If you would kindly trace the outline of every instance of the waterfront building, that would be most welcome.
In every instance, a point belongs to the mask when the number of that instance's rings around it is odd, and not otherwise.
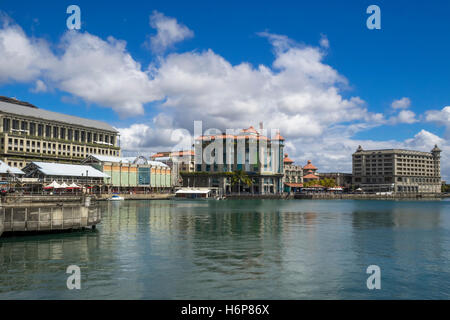
[[[92,189],[92,192],[97,193],[104,191],[104,188],[110,176],[88,165],[81,165],[41,162],[31,162],[22,170],[25,174],[25,178],[33,178],[37,179],[40,186],[43,187],[50,184],[55,180],[59,185],[64,183],[69,186],[73,183],[80,186]]]
[[[26,102],[0,96],[0,159],[12,167],[23,168],[32,161],[53,162],[70,163],[74,164],[78,163],[88,155],[92,153],[113,156],[120,156],[119,135],[118,131],[106,123],[100,121],[71,116],[38,108]]]
[[[288,154],[285,154],[283,161],[284,163],[284,170],[283,183],[285,192],[299,192],[303,185],[303,170],[302,166],[298,165],[294,165],[294,161],[288,157]]]
[[[195,138],[195,172],[181,172],[184,187],[211,187],[218,188],[220,194],[240,193],[257,194],[279,194],[283,192],[283,184],[284,167],[283,160],[284,138],[278,133],[271,139],[263,135],[262,126],[259,132],[252,126],[247,129],[243,129],[236,135],[223,133],[219,134],[205,135]],[[239,171],[244,173],[251,180],[251,185],[240,183],[233,183],[233,174]],[[207,156],[203,155],[206,151]]]
[[[143,192],[168,190],[172,187],[171,178],[171,170],[166,164],[156,161],[151,161],[142,156],[136,157],[117,157],[101,155],[89,155],[82,163],[91,166],[108,175],[110,179],[105,181],[108,187],[108,191],[115,192],[123,192],[127,191],[138,192]]]
[[[172,186],[182,186],[182,181],[181,172],[195,172],[194,158],[194,154],[195,155],[193,150],[188,150],[186,151],[179,151],[173,152],[169,151],[163,152],[159,152],[151,156],[150,159],[154,161],[158,161],[166,164],[171,168],[172,180]]]
[[[308,160],[306,165],[303,168],[303,182],[316,181],[320,180],[319,176],[316,173],[318,169],[317,167],[312,164],[311,160]]]
[[[360,145],[352,157],[353,167],[353,184],[364,191],[369,192],[387,192],[410,193],[441,193],[440,155],[441,150],[436,146],[429,152],[399,149],[364,150]]]
[[[2,161],[0,159],[0,186],[2,187],[10,184],[11,182],[24,175],[23,171],[17,168],[13,167],[11,167]]]

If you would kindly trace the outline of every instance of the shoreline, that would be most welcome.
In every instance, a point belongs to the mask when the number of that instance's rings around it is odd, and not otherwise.
[[[450,198],[450,194],[409,194],[399,195],[353,194],[297,194],[293,195],[228,195],[225,200],[254,200],[258,199],[273,200],[437,200]],[[10,196],[2,198],[0,204],[0,208],[39,207],[56,206],[64,206],[74,204],[85,204],[86,198],[90,198],[92,202],[99,201],[107,201],[111,197],[110,193],[105,195],[75,196],[42,195]],[[175,194],[119,194],[126,200],[141,200],[145,201],[150,200],[164,200],[185,199],[183,198],[175,198]]]

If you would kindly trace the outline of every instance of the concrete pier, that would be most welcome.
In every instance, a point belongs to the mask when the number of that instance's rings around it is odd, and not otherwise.
[[[101,212],[97,206],[93,206],[87,207],[79,204],[75,205],[71,204],[69,205],[57,206],[53,205],[49,206],[5,206],[0,208],[0,233],[13,232],[25,232],[30,231],[34,232],[43,231],[51,231],[77,229],[89,227],[93,227],[101,221]]]

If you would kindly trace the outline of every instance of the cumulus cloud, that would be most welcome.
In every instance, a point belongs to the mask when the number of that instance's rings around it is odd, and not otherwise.
[[[335,70],[323,62],[324,54],[319,48],[308,46],[300,46],[284,36],[260,33],[268,38],[273,47],[275,57],[271,66],[262,65],[254,66],[245,62],[234,65],[211,50],[199,52],[173,53],[162,59],[154,79],[155,84],[165,95],[166,99],[161,105],[167,109],[173,111],[175,125],[182,128],[192,127],[193,120],[203,120],[206,126],[224,129],[232,126],[236,128],[247,126],[251,123],[262,121],[270,128],[282,127],[285,136],[317,136],[323,133],[329,126],[343,122],[364,121],[374,116],[367,109],[364,101],[358,97],[345,97],[341,89],[348,81]]]
[[[396,100],[393,101],[391,105],[391,106],[394,110],[399,109],[406,109],[410,107],[411,103],[410,99],[406,97],[403,97],[403,98]]]
[[[150,17],[150,26],[157,31],[156,35],[150,36],[150,45],[151,49],[157,53],[162,53],[168,48],[172,47],[175,43],[180,42],[186,39],[191,38],[195,35],[189,28],[182,24],[178,23],[175,18],[168,17],[158,11],[154,11]]]
[[[403,123],[410,124],[418,122],[418,118],[417,120],[416,115],[413,111],[407,110],[402,110],[395,116],[391,117],[389,122],[390,124],[394,124]]]
[[[135,115],[144,113],[143,104],[161,98],[152,83],[147,72],[142,71],[141,65],[133,59],[126,49],[126,43],[109,36],[106,41],[88,33],[68,32],[63,37],[60,45],[64,52],[47,75],[59,89],[80,97],[86,101],[113,108],[117,112],[122,115]]]
[[[42,72],[52,66],[55,61],[54,57],[49,48],[48,43],[41,39],[32,38],[27,36],[21,28],[5,15],[0,15],[0,84],[12,82],[22,82],[33,81],[42,74]]]
[[[148,71],[143,71],[140,64],[133,59],[126,49],[126,43],[109,36],[106,41],[94,35],[72,31],[66,32],[58,45],[61,54],[57,55],[51,49],[49,44],[41,39],[35,39],[27,36],[21,28],[5,17],[0,28],[0,83],[23,82],[34,82],[35,86],[33,90],[37,92],[47,91],[49,85],[79,97],[89,103],[94,103],[111,108],[121,115],[135,115],[144,113],[143,105],[148,102],[161,99],[157,89],[153,87]]]
[[[433,122],[446,127],[448,131],[448,134],[450,134],[450,106],[446,106],[441,110],[430,110],[426,112],[426,116],[425,117],[426,121],[431,122]]]
[[[32,92],[37,93],[42,92],[46,92],[47,90],[47,86],[42,80],[38,79],[35,83],[35,87],[32,90]]]

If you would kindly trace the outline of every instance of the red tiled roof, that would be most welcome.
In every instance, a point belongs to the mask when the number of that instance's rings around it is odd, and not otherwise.
[[[308,160],[307,163],[306,167],[305,165],[303,169],[308,169],[317,170],[317,166],[316,168],[313,164],[312,166],[311,160]]]
[[[164,154],[160,153],[156,153],[158,154],[155,154],[149,157],[151,158],[155,158],[164,157]]]
[[[301,183],[285,183],[286,186],[291,187],[303,187],[303,184]]]
[[[247,129],[244,129],[240,132],[251,133],[258,133],[253,126],[251,126]]]
[[[284,163],[293,163],[294,161],[288,157],[288,154],[285,154],[284,161]]]
[[[319,179],[319,177],[313,174],[308,174],[302,178],[306,179]]]

